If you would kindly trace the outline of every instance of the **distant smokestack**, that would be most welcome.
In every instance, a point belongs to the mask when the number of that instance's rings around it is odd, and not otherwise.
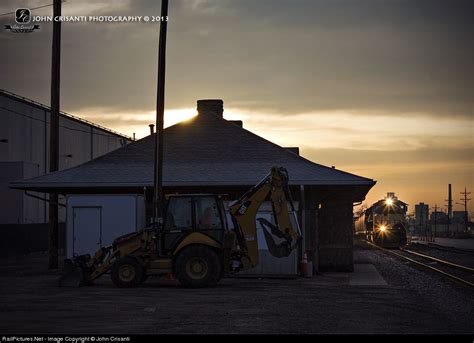
[[[152,124],[149,124],[150,131],[150,135],[153,135],[154,133],[154,126],[156,125]]]
[[[214,115],[223,118],[223,100],[219,99],[207,99],[205,100],[198,100],[197,103],[197,108],[198,114],[202,116],[205,115]]]

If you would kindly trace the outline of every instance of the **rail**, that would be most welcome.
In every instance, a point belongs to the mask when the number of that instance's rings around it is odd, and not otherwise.
[[[458,282],[469,287],[474,288],[474,283],[457,276],[424,263],[404,255],[391,250],[386,249],[370,242],[366,242],[371,246],[383,251],[384,252],[398,257],[408,261],[419,266],[429,269],[435,272]],[[404,249],[400,249],[400,251],[404,251],[408,253],[413,253],[419,257],[437,262],[438,263],[460,270],[470,273],[474,271],[473,269],[468,267],[455,264],[448,261],[441,260],[430,256],[410,251]]]
[[[416,255],[436,262],[442,264],[461,270],[469,272],[474,272],[474,268],[472,268],[464,266],[447,261],[436,258],[435,257],[423,254],[413,251],[406,249],[401,248],[400,250],[406,252],[410,254]]]

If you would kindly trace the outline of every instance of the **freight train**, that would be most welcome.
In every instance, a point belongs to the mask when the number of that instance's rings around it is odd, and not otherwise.
[[[378,201],[368,208],[360,212],[355,221],[355,230],[356,234],[361,234],[365,236],[367,240],[383,247],[392,248],[398,248],[407,244],[407,221],[406,217],[408,205],[396,197],[394,193],[387,193],[386,197]]]

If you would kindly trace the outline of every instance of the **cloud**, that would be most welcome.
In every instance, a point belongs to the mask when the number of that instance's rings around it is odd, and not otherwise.
[[[321,149],[305,147],[301,149],[301,153],[310,159],[316,161],[329,165],[342,166],[342,168],[354,167],[364,168],[373,166],[380,169],[385,165],[387,169],[398,170],[404,166],[411,168],[410,166],[423,164],[428,165],[443,165],[448,167],[452,164],[462,164],[466,166],[474,167],[474,157],[472,153],[473,147],[442,148],[438,145],[436,146],[426,147],[414,150],[397,150],[388,152],[378,150],[330,148]]]
[[[473,107],[474,53],[470,41],[474,31],[468,13],[472,13],[473,2],[457,1],[404,1],[390,2],[368,1],[171,1],[168,40],[167,82],[166,103],[168,108],[192,107],[198,98],[223,98],[229,107],[288,115],[305,112],[356,109],[355,115],[362,112],[378,114],[383,111],[399,115],[418,113],[439,117],[462,118],[473,116]],[[72,113],[85,106],[100,106],[132,111],[150,111],[155,103],[158,25],[122,24],[69,23],[63,25],[62,62],[62,105]],[[45,102],[49,99],[48,89],[49,81],[51,25],[44,23],[40,32],[29,35],[17,35],[13,41],[10,34],[4,31],[0,34],[6,53],[0,57],[1,87]],[[80,0],[63,3],[63,14],[159,15],[159,1],[123,1],[110,3]],[[5,12],[16,6],[10,1],[0,6]],[[36,5],[40,2],[24,1],[25,5]],[[2,17],[0,23],[4,24],[8,19]],[[47,13],[51,9],[43,9],[41,13]]]
[[[441,203],[445,194],[445,184],[451,180],[458,187],[474,187],[472,158],[474,121],[474,47],[472,43],[474,2],[457,0],[344,1],[290,0],[229,1],[219,0],[172,0],[170,4],[168,27],[166,109],[194,111],[197,98],[224,98],[226,118],[243,120],[245,128],[283,146],[300,146],[302,154],[317,162],[338,167],[380,180],[372,193],[378,195],[390,190],[398,190],[412,203],[429,195]],[[146,135],[155,110],[158,32],[159,25],[133,24],[64,23],[62,29],[61,108],[69,112],[88,118],[128,134]],[[1,29],[0,88],[49,104],[51,49],[51,23],[41,23],[41,30],[30,34],[14,34]],[[152,0],[114,1],[70,0],[63,4],[64,15],[160,15],[160,2]],[[44,5],[44,1],[8,0],[0,3],[2,13],[13,11],[18,6],[32,7]],[[2,16],[0,25],[12,24],[13,16]],[[44,15],[52,12],[49,7],[37,12]]]

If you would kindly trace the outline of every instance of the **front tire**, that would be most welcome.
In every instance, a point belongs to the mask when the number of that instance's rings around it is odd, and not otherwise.
[[[215,286],[221,277],[222,267],[219,257],[215,251],[205,246],[196,245],[185,248],[177,257],[175,263],[175,274],[180,283],[185,287],[194,288],[210,287]]]
[[[143,267],[141,263],[135,258],[128,256],[117,259],[113,265],[111,271],[111,278],[113,282],[117,287],[124,288],[136,287],[143,282],[145,272]]]

